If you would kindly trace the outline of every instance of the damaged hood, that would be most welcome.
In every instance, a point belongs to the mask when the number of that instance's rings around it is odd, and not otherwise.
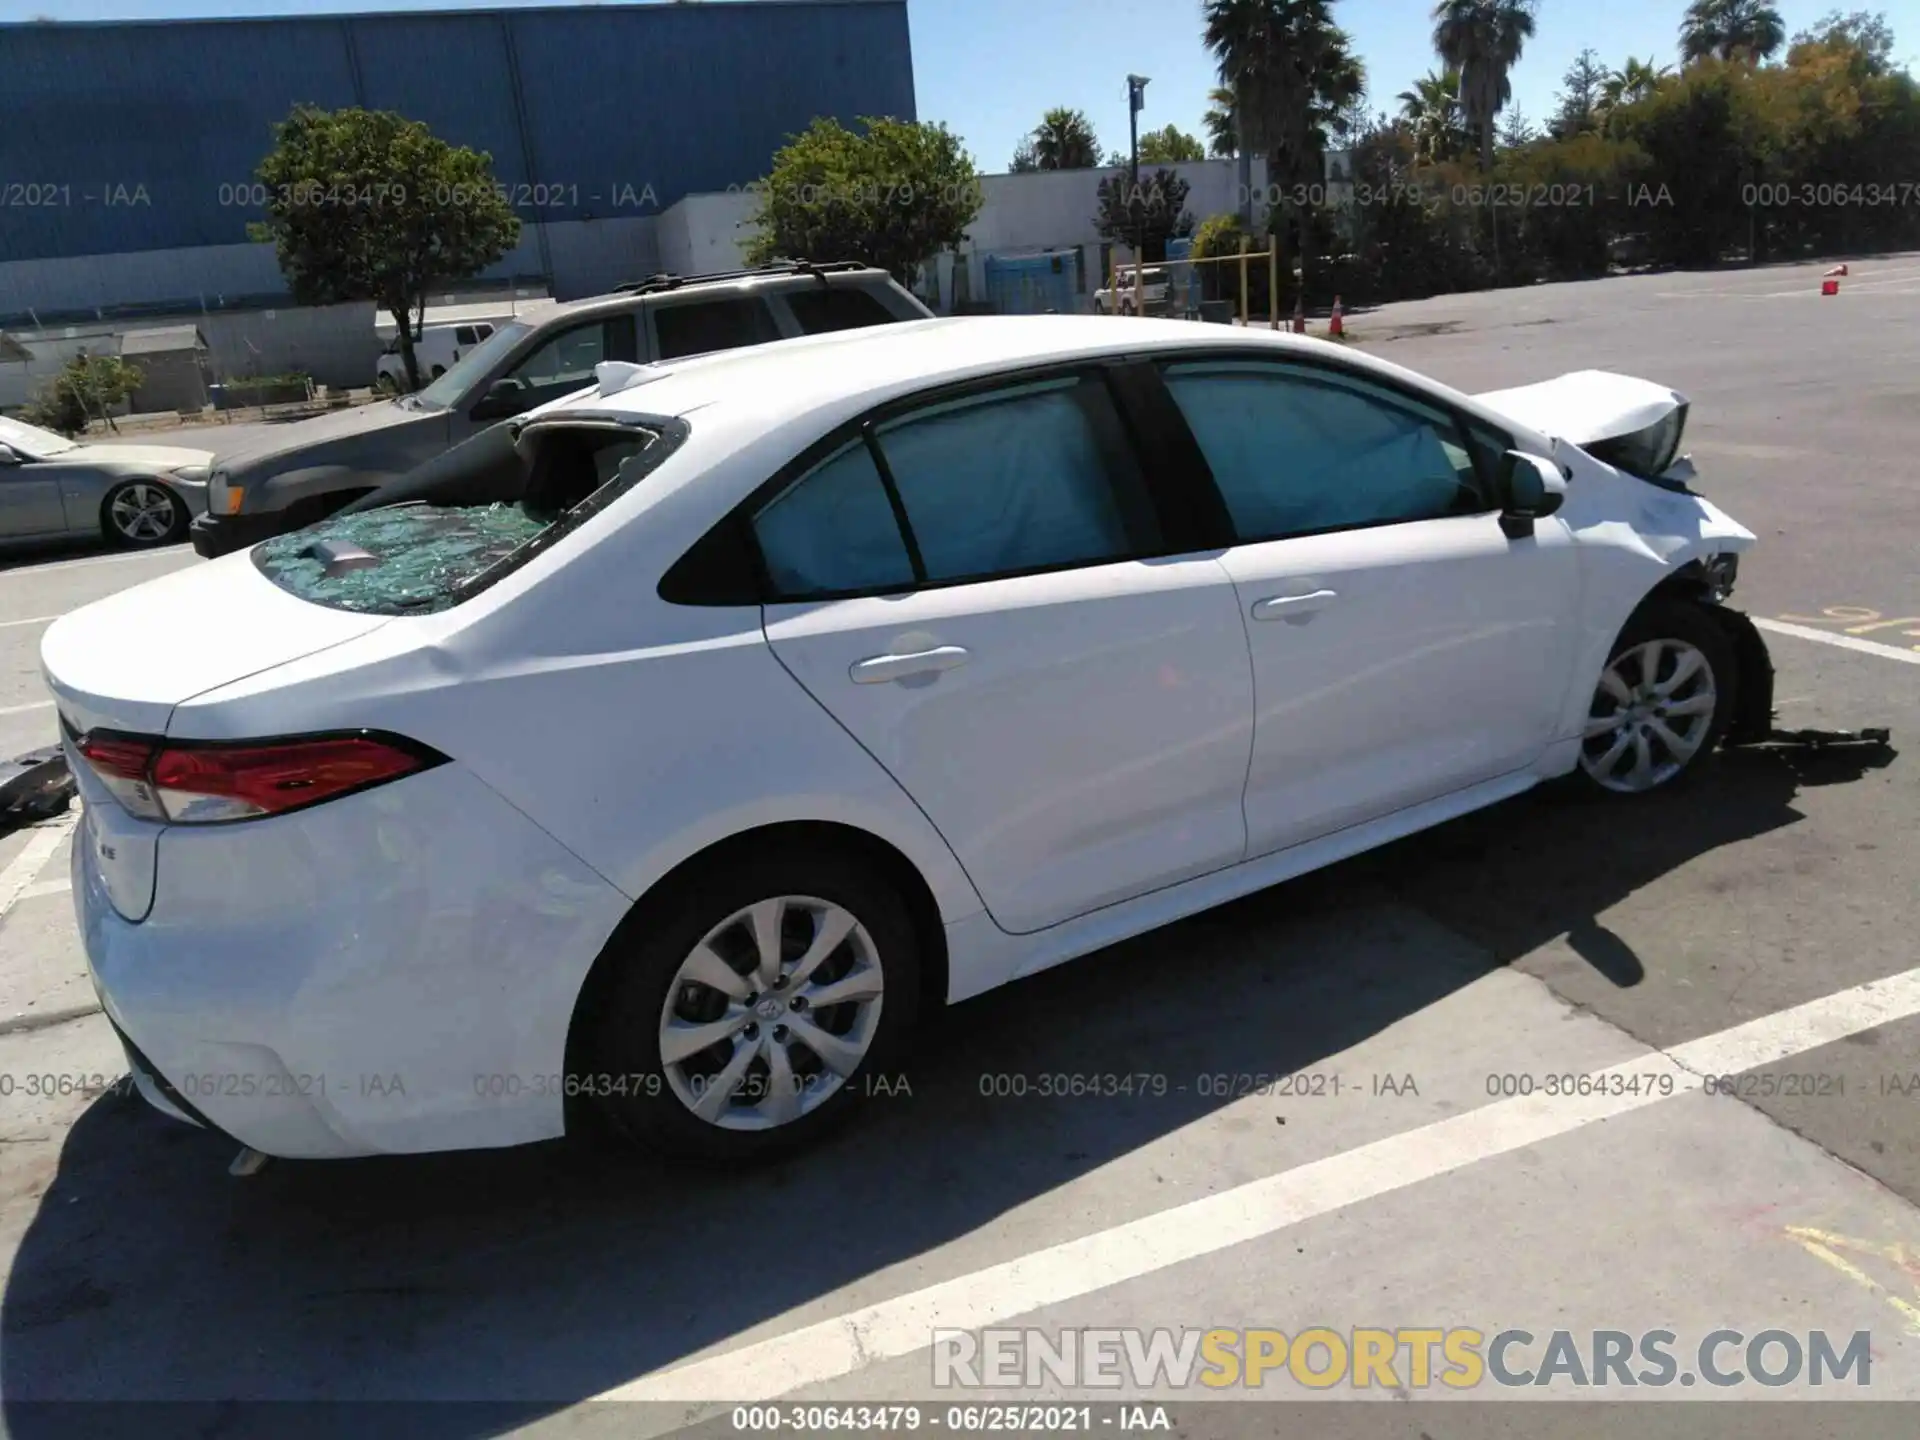
[[[1599,370],[1585,370],[1531,385],[1474,395],[1475,400],[1534,430],[1582,446],[1633,435],[1658,425],[1689,404],[1685,396],[1654,382]]]

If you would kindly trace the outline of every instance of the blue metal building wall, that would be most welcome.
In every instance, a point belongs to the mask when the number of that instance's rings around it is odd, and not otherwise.
[[[523,222],[626,218],[657,213],[688,192],[720,190],[764,176],[773,151],[818,115],[915,117],[906,0],[757,0],[753,3],[662,4],[148,23],[0,25],[0,186],[0,259],[13,260],[242,243],[259,209],[231,202],[272,142],[270,127],[299,102],[396,110],[425,122],[442,138],[492,153],[496,176],[523,205]]]

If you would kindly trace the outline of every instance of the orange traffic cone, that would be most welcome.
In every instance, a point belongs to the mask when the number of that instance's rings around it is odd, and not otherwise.
[[[1330,337],[1340,337],[1344,335],[1342,316],[1342,309],[1340,297],[1336,295],[1331,315],[1328,333]]]
[[[1823,280],[1820,292],[1822,296],[1837,296],[1839,292],[1839,280],[1830,278]]]
[[[1291,332],[1297,334],[1305,334],[1306,326],[1304,311],[1304,299],[1303,294],[1296,297],[1296,306],[1291,325]]]
[[[1844,277],[1848,276],[1849,272],[1847,264],[1843,263],[1830,268],[1823,274],[1828,277]]]

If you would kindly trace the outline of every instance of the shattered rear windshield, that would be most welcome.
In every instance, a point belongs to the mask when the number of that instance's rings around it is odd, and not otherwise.
[[[509,433],[503,470],[501,447],[484,432],[317,525],[263,542],[252,550],[254,563],[267,578],[301,599],[338,609],[385,616],[430,614],[453,607],[542,553],[653,472],[685,439],[690,430],[682,419],[581,409]]]
[[[257,547],[254,561],[268,578],[302,599],[339,609],[387,616],[428,614],[449,608],[461,598],[463,588],[549,528],[550,521],[533,518],[518,503],[445,508],[422,504],[337,516],[296,532],[272,538]]]

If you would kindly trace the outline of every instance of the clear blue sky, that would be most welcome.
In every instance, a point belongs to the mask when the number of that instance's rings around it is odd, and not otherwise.
[[[1075,107],[1088,113],[1104,148],[1124,148],[1127,140],[1126,73],[1151,76],[1141,121],[1144,129],[1173,123],[1197,135],[1215,70],[1200,40],[1201,0],[909,0],[919,118],[944,121],[964,138],[983,171],[1004,170],[1019,140],[1051,105]],[[1513,76],[1515,102],[1536,123],[1548,114],[1568,63],[1584,47],[1593,46],[1610,66],[1632,54],[1673,64],[1684,0],[1541,0],[1536,32]],[[1369,74],[1369,98],[1375,109],[1393,109],[1395,95],[1432,65],[1428,0],[1334,0],[1334,18],[1351,33]],[[64,20],[314,13],[374,10],[490,7],[515,0],[469,0],[444,6],[377,0],[0,0],[0,20],[24,20],[40,13]],[[1913,0],[1845,0],[1837,8],[1884,9],[1895,30],[1896,56],[1908,60],[1920,47],[1920,4]],[[1775,0],[1791,35],[1836,5],[1834,0]]]

